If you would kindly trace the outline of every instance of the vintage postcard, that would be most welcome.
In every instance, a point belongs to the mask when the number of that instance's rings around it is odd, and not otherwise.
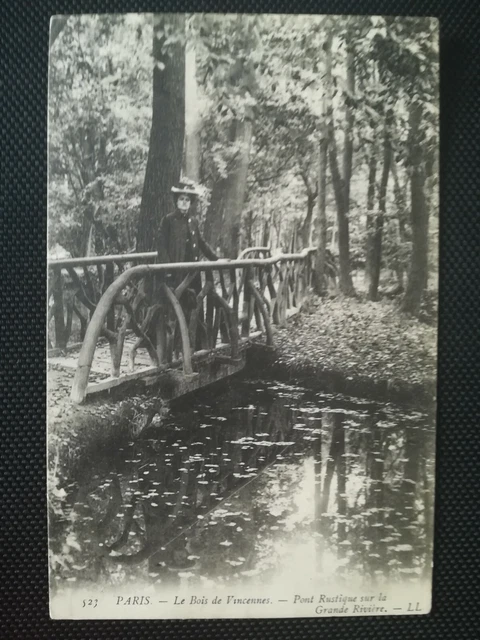
[[[356,16],[170,14],[60,15],[51,20],[49,76],[48,185],[48,493],[50,612],[55,619],[285,617],[427,614],[431,607],[435,461],[435,409],[438,270],[438,24],[435,19]]]

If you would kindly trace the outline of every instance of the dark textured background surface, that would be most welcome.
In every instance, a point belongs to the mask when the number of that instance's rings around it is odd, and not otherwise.
[[[2,297],[2,389],[1,438],[2,552],[0,638],[69,638],[73,639],[134,638],[322,638],[347,639],[474,638],[478,636],[479,543],[478,520],[479,402],[478,336],[480,269],[478,255],[479,236],[478,159],[480,115],[478,98],[480,25],[476,0],[374,1],[344,0],[295,3],[263,0],[146,3],[123,0],[51,1],[9,0],[3,4],[1,17],[2,75],[1,131]],[[262,11],[320,13],[365,13],[439,16],[441,23],[442,182],[441,187],[441,304],[439,342],[439,401],[434,603],[432,615],[419,617],[273,620],[53,622],[48,617],[46,504],[45,499],[45,373],[44,339],[45,331],[46,189],[47,46],[49,16],[60,13],[144,11],[159,10]]]

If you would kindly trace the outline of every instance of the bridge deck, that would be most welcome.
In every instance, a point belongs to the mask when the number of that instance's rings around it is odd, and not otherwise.
[[[111,364],[110,349],[106,340],[98,343],[90,372],[87,396],[117,387],[136,380],[144,380],[148,383],[153,382],[161,375],[170,377],[172,381],[186,378],[180,371],[183,361],[181,356],[172,362],[158,367],[153,365],[146,350],[141,348],[136,353],[134,370],[129,372],[128,367],[129,354],[136,340],[135,336],[126,336],[122,359],[122,374],[116,378],[111,375]],[[239,357],[236,361],[229,359],[230,345],[218,342],[215,349],[199,351],[193,354],[192,361],[199,370],[204,369],[213,363],[217,363],[214,379],[228,376],[241,370],[245,364],[245,352],[249,344],[262,336],[261,331],[255,331],[247,338],[241,338],[239,346]],[[82,345],[78,345],[61,354],[49,356],[48,361],[49,366],[53,367],[58,371],[73,374],[78,366],[78,355]],[[205,384],[196,372],[186,386],[182,384],[182,393]],[[174,396],[180,395],[174,392]]]

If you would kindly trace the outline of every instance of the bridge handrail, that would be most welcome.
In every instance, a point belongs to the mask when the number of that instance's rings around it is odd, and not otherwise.
[[[119,254],[73,258],[53,259],[47,260],[48,267],[59,268],[93,266],[101,264],[121,263],[125,263],[143,260],[155,260],[159,254],[155,251],[151,252]],[[248,253],[255,252],[271,252],[270,247],[257,246],[259,247],[250,247],[245,249],[241,252],[236,260],[243,260]],[[317,251],[314,247],[310,247],[301,251],[301,254]],[[278,254],[274,257],[279,257],[289,255],[301,255],[299,254]]]
[[[48,266],[54,268],[80,267],[116,263],[125,263],[140,260],[156,259],[158,254],[155,250],[154,252],[135,253],[98,256],[92,256],[76,258],[53,259],[47,261]]]
[[[144,264],[133,267],[120,274],[110,285],[99,300],[86,331],[84,340],[80,351],[71,394],[72,400],[79,403],[84,399],[96,347],[108,314],[118,295],[134,276],[154,275],[167,272],[190,271],[222,271],[237,268],[265,267],[280,263],[301,261],[308,257],[314,249],[310,248],[294,254],[280,254],[274,257],[261,259],[242,259],[230,260],[224,259],[213,261],[174,263]]]
[[[60,351],[75,346],[69,343],[73,335],[78,335],[81,342],[85,336],[86,330],[99,300],[108,287],[125,269],[140,264],[155,264],[158,256],[157,251],[70,258],[52,259],[47,262],[49,273],[49,308],[48,325],[53,318],[54,333],[49,335],[49,348],[54,347]],[[251,259],[264,259],[272,257],[270,247],[256,246],[244,249],[236,260]],[[189,268],[181,264],[172,268],[176,273],[180,269]],[[74,315],[79,319],[73,322]],[[244,284],[240,284],[240,292]],[[309,247],[308,251],[316,250]]]

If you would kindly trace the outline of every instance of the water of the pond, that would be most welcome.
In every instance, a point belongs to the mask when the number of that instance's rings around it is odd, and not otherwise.
[[[72,484],[55,488],[56,501],[50,523],[53,588],[69,583],[84,585],[92,581],[115,585],[141,581],[193,585],[231,584],[288,579],[291,575],[335,577],[336,583],[368,580],[376,584],[421,580],[430,576],[433,522],[434,434],[431,418],[420,411],[320,392],[272,381],[235,381],[229,386],[196,395],[194,404],[186,399],[178,403],[160,426],[150,428],[137,438],[89,460]]]

